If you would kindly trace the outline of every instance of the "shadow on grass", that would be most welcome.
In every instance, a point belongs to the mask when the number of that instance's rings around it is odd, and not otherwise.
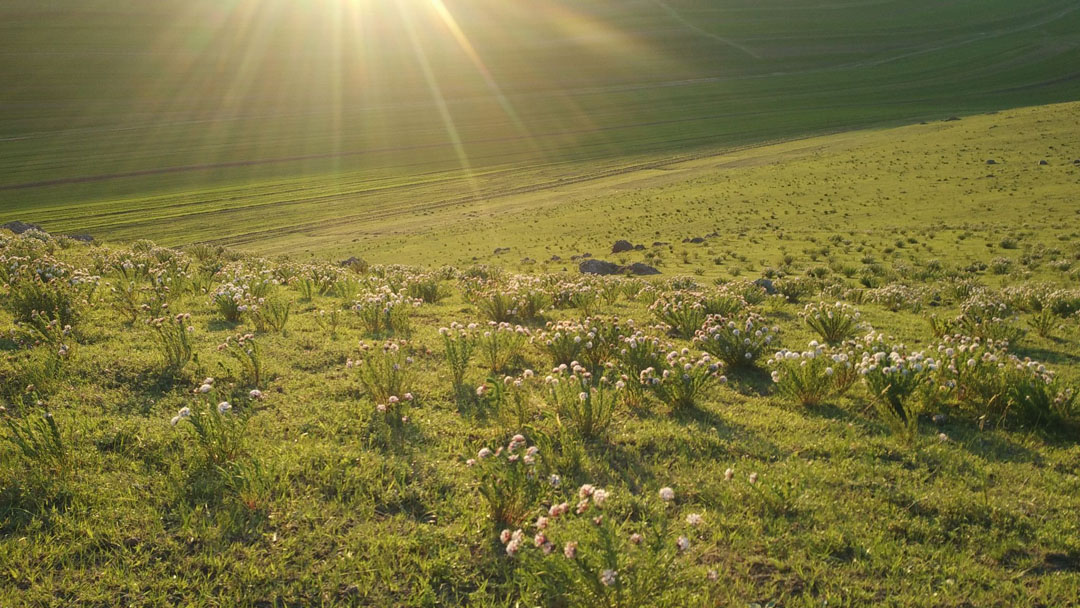
[[[5,483],[0,492],[0,536],[17,533],[36,523],[42,527],[47,528],[51,525],[53,518],[62,515],[73,504],[74,496],[64,485],[45,480],[34,483],[26,483],[16,480],[10,483]]]
[[[767,396],[770,392],[773,384],[770,373],[763,369],[756,367],[742,367],[730,369],[726,373],[729,388],[742,395],[752,397],[758,397]]]

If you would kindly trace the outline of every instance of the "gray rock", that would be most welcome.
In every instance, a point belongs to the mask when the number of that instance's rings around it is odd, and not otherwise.
[[[993,159],[988,159],[985,164],[988,165],[994,165],[998,164],[997,161]]]
[[[77,241],[86,243],[90,243],[94,241],[94,239],[91,235],[87,234],[76,234],[72,235],[68,235],[68,238]]]
[[[501,254],[510,252],[510,248],[506,247],[502,247],[500,248],[496,248],[494,251],[494,255],[501,255]]]
[[[35,224],[18,221],[12,221],[0,226],[0,229],[5,229],[9,230],[15,234],[21,234],[30,230],[36,230],[42,232],[47,232],[40,226]]]
[[[579,271],[584,274],[607,275],[612,275],[621,273],[622,269],[619,265],[614,263],[595,259],[589,259],[579,263]]]
[[[631,273],[638,276],[653,275],[658,275],[662,273],[659,270],[649,265],[640,262],[636,262],[625,268]]]
[[[1039,163],[1040,166],[1045,166],[1049,165],[1049,162],[1046,160],[1040,160]]]
[[[765,278],[760,278],[756,280],[755,279],[754,284],[761,287],[765,290],[768,295],[775,295],[777,292],[772,280]]]
[[[612,247],[611,253],[619,253],[629,251],[634,248],[633,244],[626,240],[616,240]]]

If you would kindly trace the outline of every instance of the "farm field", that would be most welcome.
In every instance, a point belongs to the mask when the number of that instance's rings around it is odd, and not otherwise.
[[[34,231],[0,237],[1,382],[6,406],[0,431],[0,605],[485,606],[1070,606],[1080,597],[1080,427],[1076,389],[1080,382],[1080,308],[1075,103],[888,130],[851,133],[705,157],[583,184],[571,203],[522,197],[453,222],[441,215],[390,218],[398,231],[417,221],[416,237],[392,234],[338,250],[314,238],[311,253],[252,239],[270,258],[206,243],[170,249],[145,241],[87,244]],[[522,264],[586,249],[604,260],[653,263],[663,274],[647,277],[581,275],[573,262]],[[616,237],[646,244],[643,250],[608,254]],[[321,256],[361,252],[369,259],[338,265]]]
[[[859,1],[830,3],[808,0],[723,1],[662,0],[420,0],[218,1],[9,0],[0,9],[0,159],[0,217],[63,213],[120,237],[140,228],[109,214],[148,203],[167,204],[203,229],[175,234],[199,239],[236,237],[235,215],[207,215],[272,199],[304,205],[304,224],[411,202],[426,194],[475,195],[508,179],[518,188],[694,153],[872,126],[889,126],[1076,99],[1080,91],[1080,9],[1070,0]],[[371,188],[385,189],[372,201]]]

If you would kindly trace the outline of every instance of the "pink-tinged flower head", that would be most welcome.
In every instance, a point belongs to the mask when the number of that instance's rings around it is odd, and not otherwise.
[[[574,559],[576,555],[578,544],[576,541],[570,541],[565,544],[563,552],[565,557],[569,559]]]
[[[733,479],[734,475],[734,470],[731,468],[727,468],[724,473],[724,478],[726,481],[730,481]]]
[[[675,494],[672,488],[668,487],[660,488],[659,497],[666,502],[670,502],[675,499]]]
[[[690,547],[690,542],[688,538],[684,536],[680,536],[677,541],[677,545],[678,549],[682,552],[687,551]]]
[[[504,529],[500,535],[500,542],[505,545],[511,540],[512,531],[508,529]]]
[[[600,576],[600,580],[604,586],[610,586],[614,584],[616,580],[617,574],[616,570],[607,569],[602,572]]]
[[[758,480],[758,476],[759,477],[757,472],[754,472],[750,474],[749,479],[749,483],[752,484],[756,484]]]
[[[609,493],[604,489],[598,488],[593,493],[592,498],[597,507],[602,507],[604,503],[607,499],[609,497]]]
[[[641,544],[643,540],[643,536],[639,533],[632,533],[629,539],[632,544],[637,545]]]
[[[579,498],[583,499],[587,498],[592,495],[595,489],[593,485],[589,484],[585,484],[580,487],[578,494],[579,494]]]
[[[695,527],[699,526],[703,523],[703,519],[701,515],[697,513],[689,513],[686,518],[686,522],[690,525]]]

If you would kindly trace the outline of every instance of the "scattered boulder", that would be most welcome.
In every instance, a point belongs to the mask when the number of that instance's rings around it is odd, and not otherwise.
[[[1073,161],[1074,166],[1075,165],[1080,165],[1080,159],[1077,159]]]
[[[40,226],[32,223],[28,223],[16,220],[0,225],[0,228],[9,230],[15,234],[21,234],[30,230],[34,230],[42,232],[47,232]]]
[[[592,258],[592,254],[588,252],[581,254],[580,258],[585,259]]]
[[[550,259],[551,262],[558,262],[563,261],[561,257],[557,255],[553,255]]]
[[[765,278],[760,278],[756,280],[755,279],[754,284],[764,289],[768,295],[775,295],[777,292],[772,280]]]
[[[494,255],[501,255],[501,254],[510,252],[510,248],[506,247],[502,247],[500,248],[496,248],[494,251]]]
[[[353,256],[339,262],[338,265],[341,267],[351,267],[355,265],[365,264],[365,261],[357,257]]]
[[[616,240],[612,247],[611,254],[620,253],[633,250],[634,247],[633,244],[626,240]]]
[[[944,118],[944,122],[952,122],[961,120],[959,117],[955,116],[951,116],[945,119]]]
[[[526,265],[530,265],[535,264],[535,260],[529,257],[525,257],[521,259],[521,264]]]
[[[652,242],[652,247],[658,247],[665,246],[669,245],[669,242],[657,241]]]
[[[76,234],[72,235],[68,235],[68,238],[77,241],[85,243],[90,243],[94,241],[94,239],[91,235],[87,234]]]
[[[637,244],[632,248],[636,251],[640,251],[645,249],[645,246],[642,244]]]
[[[694,244],[698,244],[706,242],[704,237],[694,237],[689,239],[688,240],[687,242]]]
[[[594,259],[590,259],[581,262],[579,265],[579,271],[584,274],[608,275],[623,274],[631,274],[640,276],[661,274],[659,270],[649,265],[639,262],[634,263],[627,266],[621,266],[615,263]]]
[[[988,165],[994,165],[998,164],[997,161],[993,159],[988,159],[985,164]]]
[[[640,262],[636,262],[625,268],[632,274],[641,276],[648,275],[656,275],[661,274],[659,270],[649,265]]]
[[[612,275],[621,273],[622,267],[615,263],[594,259],[589,259],[579,264],[579,271],[584,274],[608,275]]]

